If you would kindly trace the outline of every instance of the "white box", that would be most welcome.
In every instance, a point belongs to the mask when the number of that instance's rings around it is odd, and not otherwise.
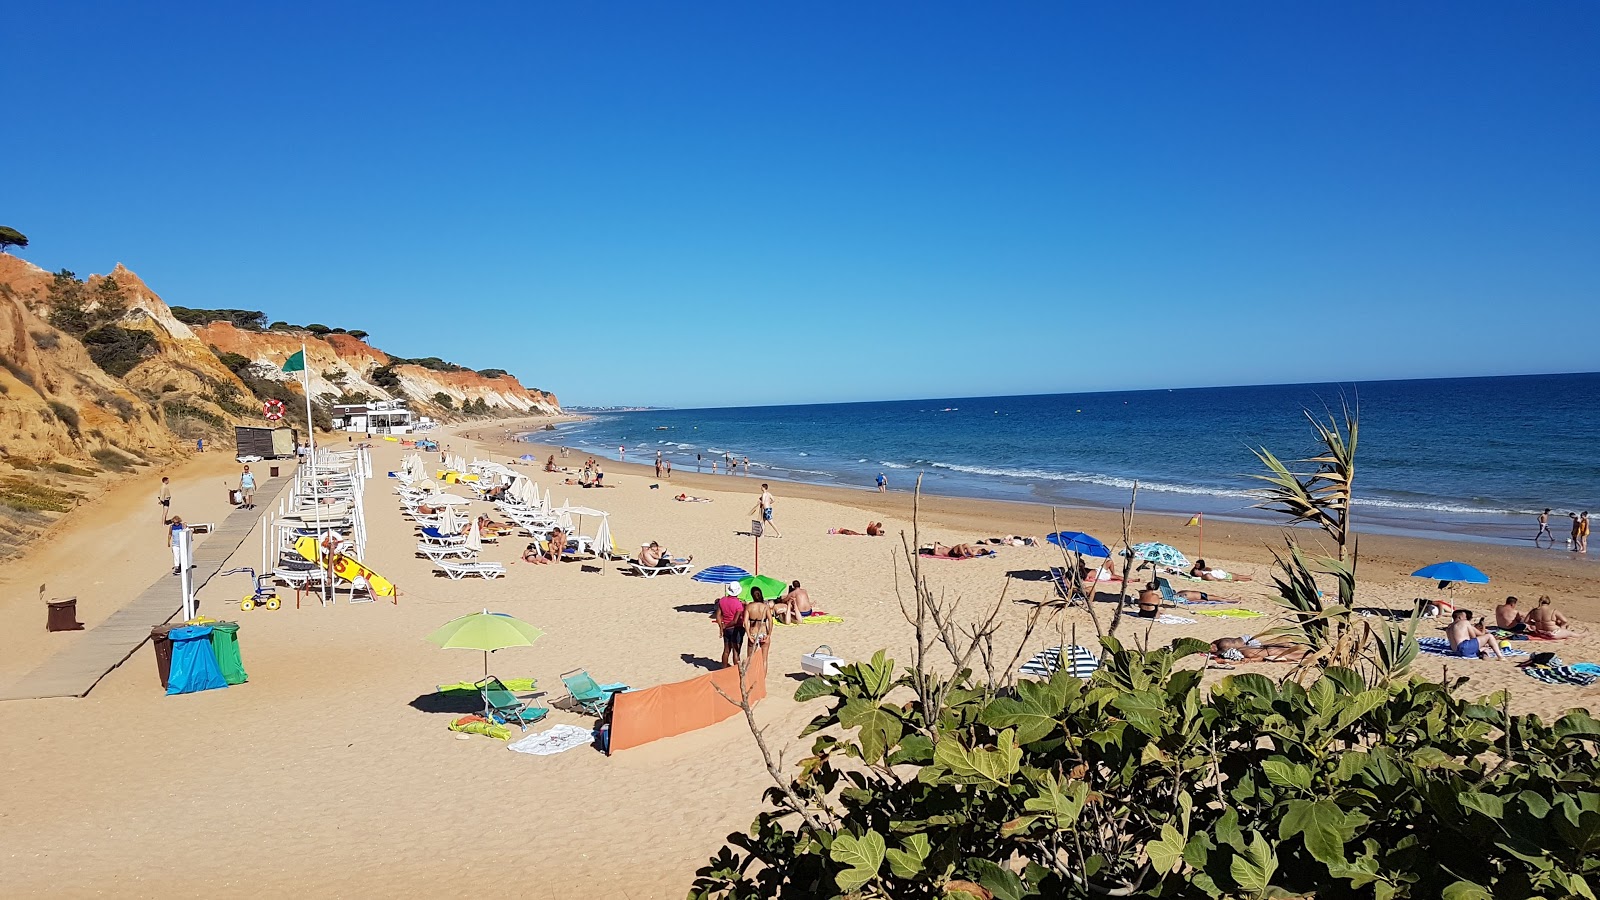
[[[815,652],[802,655],[801,662],[802,671],[808,674],[822,676],[839,674],[840,668],[846,661],[839,657],[831,655],[831,647],[821,647]]]

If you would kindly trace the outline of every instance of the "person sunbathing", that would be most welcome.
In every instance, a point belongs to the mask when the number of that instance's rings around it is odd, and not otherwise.
[[[960,559],[965,559],[979,556],[980,552],[969,544],[963,543],[955,545],[946,545],[936,542],[930,547],[923,550],[924,555],[943,558]]]
[[[885,533],[883,523],[881,522],[869,522],[866,528],[866,534],[869,536],[881,536]]]
[[[1016,535],[996,537],[977,540],[978,544],[992,544],[1013,546],[1017,547],[1026,546],[1037,546],[1037,540],[1031,537]]]
[[[797,624],[808,614],[812,612],[813,608],[807,591],[801,587],[800,581],[796,580],[791,582],[789,589],[777,602],[779,619],[787,624]]]
[[[1309,653],[1309,647],[1286,643],[1264,644],[1255,636],[1241,636],[1217,639],[1211,643],[1211,654],[1224,660],[1258,662],[1276,662],[1299,661]]]
[[[527,545],[522,555],[523,561],[535,564],[548,564],[551,560],[539,541],[535,540]]]
[[[1496,627],[1515,633],[1522,633],[1528,628],[1524,615],[1517,610],[1518,598],[1514,596],[1508,596],[1505,602],[1495,608]]]
[[[1485,629],[1473,623],[1470,610],[1456,609],[1453,613],[1452,622],[1446,627],[1445,631],[1453,652],[1460,657],[1471,659],[1479,659],[1486,648],[1497,659],[1503,659],[1496,638]]]
[[[1079,578],[1086,583],[1107,582],[1113,582],[1122,581],[1121,576],[1115,573],[1112,567],[1112,563],[1108,560],[1100,565],[1092,568],[1085,563],[1079,563]]]
[[[1568,620],[1553,608],[1551,598],[1547,595],[1540,597],[1538,606],[1526,615],[1526,630],[1529,635],[1549,639],[1564,639],[1572,637],[1577,633],[1568,628]]]
[[[1194,602],[1209,602],[1211,598],[1207,592],[1192,590],[1171,590],[1174,595],[1187,601]],[[1146,582],[1145,590],[1159,592],[1161,588],[1158,582]]]
[[[1208,567],[1204,559],[1198,559],[1188,573],[1190,577],[1208,581],[1252,581],[1251,577],[1236,575],[1221,569]]]
[[[657,542],[653,541],[640,551],[639,558],[640,564],[647,568],[671,568],[674,563],[669,553],[659,546]]]

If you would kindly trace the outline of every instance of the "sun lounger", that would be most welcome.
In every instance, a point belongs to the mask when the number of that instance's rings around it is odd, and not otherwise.
[[[1207,592],[1201,592],[1205,599],[1194,601],[1184,598],[1174,590],[1167,579],[1158,577],[1156,581],[1164,603],[1181,606],[1210,605],[1219,605],[1237,602],[1236,600],[1228,600],[1212,597]]]
[[[672,574],[677,575],[686,574],[692,565],[690,560],[675,560],[668,565],[655,567],[648,567],[635,560],[628,560],[627,564],[633,573],[644,578],[651,578],[661,574]]]
[[[517,724],[520,730],[525,730],[527,724],[537,723],[550,713],[550,709],[543,707],[529,706],[527,702],[520,699],[497,678],[491,677],[477,684],[484,698],[486,715],[496,722],[504,724]]]
[[[628,686],[624,684],[613,684],[603,685],[596,683],[586,670],[578,669],[561,674],[561,678],[569,693],[569,698],[581,712],[598,717],[603,716],[613,694],[627,690]]]
[[[421,537],[425,543],[444,546],[451,546],[464,544],[467,539],[465,535],[442,532],[435,527],[428,526],[421,529]]]
[[[469,559],[476,556],[477,552],[469,548],[465,544],[457,545],[441,545],[425,543],[418,543],[416,552],[436,562],[446,559]]]
[[[504,565],[497,562],[449,562],[441,559],[435,561],[435,565],[438,570],[442,571],[452,580],[458,580],[470,576],[478,576],[488,580],[505,575]]]
[[[1085,599],[1082,595],[1074,592],[1066,569],[1059,567],[1050,567],[1049,572],[1049,577],[1055,589],[1059,599],[1071,603]]]

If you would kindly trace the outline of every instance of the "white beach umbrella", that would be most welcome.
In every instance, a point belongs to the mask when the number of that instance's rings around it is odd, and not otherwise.
[[[608,557],[612,549],[612,540],[608,515],[602,515],[594,537],[594,547],[597,553],[604,552]]]
[[[467,498],[452,494],[446,493],[437,493],[426,496],[423,501],[426,505],[433,506],[452,506],[469,504],[471,501]]]
[[[445,506],[443,515],[441,521],[440,530],[446,533],[454,533],[460,528],[456,518],[453,506]]]
[[[551,493],[549,489],[545,489],[542,506],[547,511],[551,509]]]
[[[482,550],[482,537],[480,527],[477,519],[473,518],[470,523],[468,534],[465,544],[467,548],[475,552]]]

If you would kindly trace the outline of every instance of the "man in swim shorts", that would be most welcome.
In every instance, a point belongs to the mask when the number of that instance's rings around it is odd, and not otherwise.
[[[1452,623],[1446,628],[1446,635],[1455,654],[1463,658],[1478,659],[1486,648],[1496,660],[1503,658],[1497,641],[1493,635],[1473,623],[1471,611],[1464,609],[1456,609],[1453,613]]]
[[[781,533],[776,528],[773,519],[773,496],[770,491],[768,484],[762,483],[762,491],[757,504],[752,510],[752,514],[759,508],[765,530],[769,530],[776,537],[781,537]]]

